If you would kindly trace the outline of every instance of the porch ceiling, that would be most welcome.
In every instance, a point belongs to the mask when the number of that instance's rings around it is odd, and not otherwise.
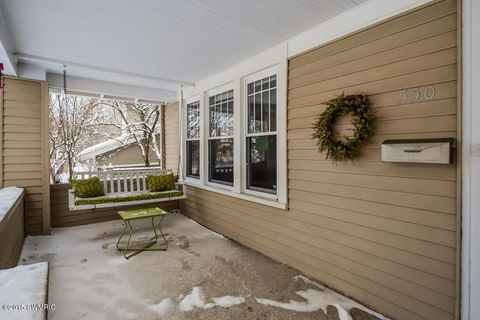
[[[228,0],[167,0],[163,1],[143,0],[133,2],[129,0],[14,0],[0,0],[0,7],[14,50],[21,62],[40,65],[50,73],[61,73],[63,67],[59,64],[34,61],[25,55],[70,62],[74,65],[68,67],[69,74],[79,77],[148,87],[178,90],[178,83],[163,80],[158,77],[188,82],[194,82],[215,73],[357,6],[368,0]],[[102,68],[95,71],[95,65]]]

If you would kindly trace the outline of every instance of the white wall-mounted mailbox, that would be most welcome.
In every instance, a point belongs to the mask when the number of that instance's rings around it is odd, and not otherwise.
[[[449,164],[453,163],[454,138],[442,138],[440,139],[393,140],[385,140],[382,144],[382,161],[387,162],[421,163],[445,164]]]

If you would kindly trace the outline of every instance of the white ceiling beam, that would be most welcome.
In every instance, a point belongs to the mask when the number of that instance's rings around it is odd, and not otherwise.
[[[0,63],[3,63],[4,67],[4,74],[12,76],[17,76],[18,71],[16,61],[13,52],[15,51],[13,47],[13,43],[8,32],[5,21],[2,14],[0,9]]]
[[[18,61],[30,62],[46,64],[51,64],[56,65],[77,67],[77,68],[94,70],[114,74],[139,78],[173,84],[188,86],[194,86],[193,82],[175,79],[166,78],[148,75],[132,72],[121,70],[114,69],[98,66],[57,59],[50,58],[16,52],[14,55]]]
[[[111,82],[91,79],[73,76],[67,76],[67,91],[78,92],[89,94],[94,94],[99,96],[119,96],[134,99],[140,99],[158,101],[176,101],[177,97],[177,92],[172,90],[158,89]],[[63,89],[63,74],[48,73],[46,78],[49,83],[50,87],[58,89]]]

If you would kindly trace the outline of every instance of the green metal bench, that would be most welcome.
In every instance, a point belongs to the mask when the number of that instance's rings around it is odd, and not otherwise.
[[[125,258],[127,259],[144,251],[164,251],[168,249],[168,243],[161,229],[161,224],[163,220],[168,213],[160,208],[147,208],[143,209],[138,209],[122,211],[118,212],[123,221],[125,226],[121,235],[118,240],[116,245],[118,250],[123,252]],[[132,220],[147,219],[151,218],[151,222],[155,236],[154,240],[142,247],[134,247],[130,246],[131,239],[134,232],[131,222]],[[127,229],[129,229],[129,234],[126,246],[121,246],[120,242],[124,235]],[[163,243],[158,247],[153,248],[151,247],[157,243],[159,236],[157,232],[158,227],[158,230],[163,239]],[[158,217],[157,227],[156,227],[154,221]],[[129,254],[128,252],[133,252]]]

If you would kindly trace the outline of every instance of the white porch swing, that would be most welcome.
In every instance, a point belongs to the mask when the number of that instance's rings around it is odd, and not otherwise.
[[[150,191],[149,182],[149,176],[156,176],[168,174],[173,174],[172,170],[141,168],[143,169],[98,171],[88,172],[74,172],[73,179],[85,179],[94,177],[98,178],[103,186],[104,195],[90,198],[83,198],[76,196],[73,189],[68,189],[69,205],[70,211],[85,210],[93,210],[103,208],[121,207],[180,200],[187,198],[185,180],[183,177],[183,161],[182,152],[180,151],[177,165],[178,181],[174,181],[175,189],[156,192]],[[180,108],[179,112],[182,114],[183,104],[183,85],[179,104]],[[67,94],[66,77],[66,72],[64,69],[64,94],[66,99]],[[182,134],[182,130],[180,130],[180,139]]]

